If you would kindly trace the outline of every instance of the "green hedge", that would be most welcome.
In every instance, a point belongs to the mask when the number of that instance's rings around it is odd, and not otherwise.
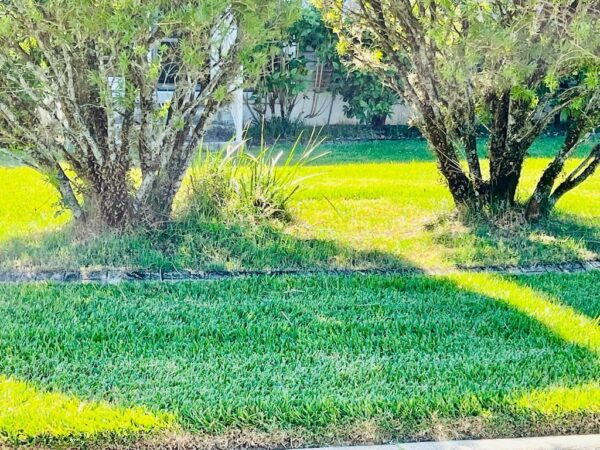
[[[306,125],[301,122],[291,122],[285,124],[278,120],[274,120],[263,124],[252,123],[247,131],[247,137],[252,145],[257,145],[263,136],[268,143],[293,141],[302,133],[301,141],[309,140],[313,132],[317,132],[326,142],[341,141],[397,140],[423,138],[418,128],[407,125],[387,125],[376,129],[367,125],[352,124],[328,125],[315,127]],[[547,128],[545,134],[550,136],[563,135],[568,124],[552,125]],[[482,137],[487,135],[486,129],[482,126],[479,131]]]

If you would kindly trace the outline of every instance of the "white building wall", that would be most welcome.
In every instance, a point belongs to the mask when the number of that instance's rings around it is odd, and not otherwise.
[[[305,80],[307,87],[306,92],[299,97],[291,118],[295,120],[300,120],[310,126],[336,125],[343,124],[357,124],[358,120],[347,118],[343,111],[344,102],[340,96],[334,96],[326,90],[331,76],[330,70],[323,70],[323,66],[319,66],[318,59],[315,52],[309,51],[301,53],[307,60],[308,75]],[[393,113],[386,123],[394,125],[407,123],[411,115],[409,108],[400,103],[393,107]],[[254,119],[248,101],[252,94],[251,92],[244,92],[244,120],[246,124]],[[320,86],[315,86],[315,81],[318,77],[320,81]],[[320,70],[320,77],[316,76],[317,66]]]

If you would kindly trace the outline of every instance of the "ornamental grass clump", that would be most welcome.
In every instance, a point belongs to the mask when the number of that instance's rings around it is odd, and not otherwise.
[[[251,149],[242,144],[229,144],[216,151],[202,150],[191,169],[185,205],[186,214],[200,220],[219,218],[226,220],[239,219],[257,222],[273,220],[287,222],[292,221],[291,203],[303,184],[316,174],[302,175],[301,171],[307,165],[322,157],[326,153],[315,153],[322,142],[314,131],[306,145],[301,145],[301,134],[288,150],[282,150],[266,145],[264,139],[257,149]]]

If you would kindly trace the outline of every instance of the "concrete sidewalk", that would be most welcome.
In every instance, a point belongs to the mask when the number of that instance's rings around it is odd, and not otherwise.
[[[348,447],[332,447],[312,450],[600,450],[600,434],[593,435],[565,436],[507,439],[435,442],[364,446]]]

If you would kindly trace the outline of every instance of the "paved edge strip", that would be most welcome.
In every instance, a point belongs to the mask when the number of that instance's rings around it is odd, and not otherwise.
[[[551,436],[543,437],[514,438],[502,439],[468,440],[455,441],[410,443],[347,447],[327,447],[313,450],[576,450],[597,450],[600,446],[600,434],[592,435]]]
[[[176,282],[220,280],[266,276],[298,276],[328,275],[335,276],[366,275],[384,275],[407,276],[432,275],[449,275],[461,272],[486,273],[505,275],[534,275],[548,273],[581,273],[600,269],[600,259],[591,261],[548,264],[537,264],[517,266],[498,266],[458,267],[454,269],[434,269],[430,270],[414,268],[403,268],[391,269],[379,268],[357,269],[292,269],[270,270],[214,271],[162,271],[111,269],[50,270],[12,271],[0,271],[0,283],[33,283],[37,282],[114,284],[122,282]]]

